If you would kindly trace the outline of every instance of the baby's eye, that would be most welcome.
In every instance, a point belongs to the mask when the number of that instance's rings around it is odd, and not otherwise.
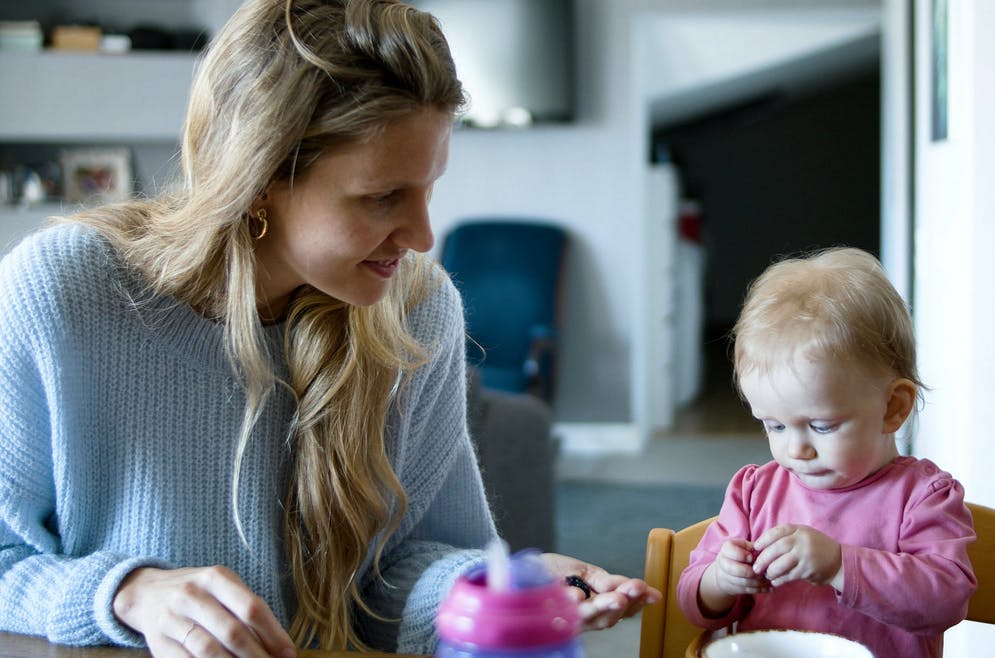
[[[827,434],[831,433],[837,429],[838,425],[834,424],[814,423],[810,423],[810,428],[818,434]]]
[[[769,433],[774,432],[780,432],[784,430],[785,426],[781,423],[769,421],[765,421],[763,424],[765,431]]]

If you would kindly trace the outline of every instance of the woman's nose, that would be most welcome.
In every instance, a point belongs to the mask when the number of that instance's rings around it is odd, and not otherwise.
[[[400,247],[424,253],[432,249],[434,245],[434,235],[431,226],[427,203],[423,204],[414,204],[409,214],[402,225],[394,231],[394,242]]]

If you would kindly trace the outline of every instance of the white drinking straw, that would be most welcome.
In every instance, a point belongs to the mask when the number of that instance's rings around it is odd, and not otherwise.
[[[508,591],[511,587],[511,567],[508,546],[506,542],[499,538],[495,538],[489,542],[486,549],[487,563],[487,588],[496,591]]]

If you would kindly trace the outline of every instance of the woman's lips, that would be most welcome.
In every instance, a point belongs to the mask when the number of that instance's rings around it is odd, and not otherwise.
[[[380,260],[369,260],[363,261],[363,264],[375,272],[379,276],[383,278],[391,278],[397,269],[401,258],[392,258],[394,259]]]

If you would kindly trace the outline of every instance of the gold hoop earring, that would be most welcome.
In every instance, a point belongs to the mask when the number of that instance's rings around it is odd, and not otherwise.
[[[256,218],[260,224],[260,228],[258,234],[252,236],[254,240],[260,240],[265,236],[268,230],[268,226],[267,213],[265,209],[261,208],[257,211]]]

